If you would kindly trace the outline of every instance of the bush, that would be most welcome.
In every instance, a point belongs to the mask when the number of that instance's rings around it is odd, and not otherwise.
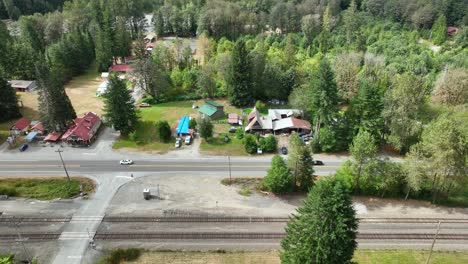
[[[206,118],[202,118],[197,122],[198,126],[198,131],[200,134],[200,136],[206,140],[211,137],[213,136],[213,125],[210,119]]]
[[[265,103],[264,103],[260,101],[256,101],[255,105],[256,109],[260,112],[265,112],[267,110],[266,107]]]
[[[245,187],[238,192],[238,193],[243,196],[249,196],[251,195],[251,191],[247,188]]]
[[[197,125],[197,123],[196,119],[192,118],[191,118],[189,122],[189,128],[191,129],[195,129]]]
[[[275,155],[272,160],[272,164],[270,169],[268,170],[267,175],[264,179],[264,183],[268,190],[275,193],[287,193],[292,191],[293,183],[293,177],[291,172],[288,168],[285,162],[281,156]]]
[[[154,125],[156,125],[157,133],[160,141],[163,142],[167,142],[170,140],[171,136],[171,129],[167,121],[159,121]]]
[[[110,256],[109,256],[105,259],[105,263],[108,264],[118,264],[122,262],[120,261],[131,261],[135,260],[139,258],[141,254],[141,250],[139,249],[134,248],[131,248],[127,249],[118,249],[111,252]]]
[[[258,145],[257,146],[257,142],[255,136],[251,134],[247,134],[245,137],[244,143],[245,151],[250,154],[252,154],[256,153]]]
[[[236,138],[240,140],[242,140],[244,137],[244,132],[242,128],[237,128],[236,131]]]
[[[277,142],[276,138],[272,135],[269,135],[269,136],[260,140],[260,145],[261,149],[265,152],[275,152],[277,148]]]
[[[12,197],[17,196],[17,191],[13,188],[4,187],[0,187],[0,195],[5,195],[10,196]]]
[[[142,103],[154,104],[156,102],[152,96],[148,96],[144,98],[141,100],[141,104]]]

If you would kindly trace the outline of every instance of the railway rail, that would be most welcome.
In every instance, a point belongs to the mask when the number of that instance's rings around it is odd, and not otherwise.
[[[233,217],[195,216],[158,217],[146,216],[125,217],[109,216],[103,216],[102,222],[111,223],[136,223],[140,222],[145,223],[151,222],[172,223],[180,223],[184,222],[197,223],[248,223],[275,223],[288,222],[290,217],[266,217],[250,216]],[[468,218],[359,218],[360,223],[433,223],[453,223],[468,224]],[[72,217],[22,217],[2,216],[0,219],[0,224],[5,223],[54,223],[75,221],[101,221],[99,217],[92,216],[90,217],[83,216],[73,220]]]
[[[278,240],[284,238],[285,233],[279,233],[233,232],[175,232],[133,233],[115,233],[97,232],[94,237],[95,240]],[[357,233],[357,240],[430,240],[434,239],[434,234],[408,233]],[[35,241],[56,240],[60,238],[61,233],[23,233],[21,234],[0,234],[0,241]],[[468,234],[437,234],[437,240],[468,241]]]

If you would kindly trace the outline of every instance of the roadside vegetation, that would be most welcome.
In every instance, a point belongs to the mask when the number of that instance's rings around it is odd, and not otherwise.
[[[207,264],[248,264],[252,263],[259,264],[280,264],[279,252],[275,251],[261,252],[263,251],[247,252],[201,252],[179,251],[157,252],[152,251],[145,252],[136,260],[129,262],[122,262],[125,263],[139,264],[150,263],[159,263],[174,264],[178,263]],[[360,264],[393,264],[397,263],[414,264],[425,263],[429,252],[424,250],[377,250],[357,249],[353,257],[353,262]],[[431,264],[456,264],[468,262],[468,252],[434,251],[431,258]]]
[[[67,199],[80,194],[80,184],[83,188],[83,192],[92,193],[95,187],[95,183],[91,179],[80,177],[74,177],[69,181],[65,178],[5,178],[0,179],[0,195],[7,195],[13,197],[17,197],[42,200],[50,200],[60,198]]]
[[[117,249],[113,250],[99,260],[96,264],[111,264],[130,263],[138,263],[139,259],[142,254],[142,250],[141,249],[133,248],[129,248],[127,249]]]

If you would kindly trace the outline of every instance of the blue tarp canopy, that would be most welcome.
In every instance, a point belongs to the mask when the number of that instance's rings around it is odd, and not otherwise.
[[[189,126],[189,122],[190,118],[187,116],[183,116],[180,120],[180,121],[176,130],[177,133],[180,134],[188,134]]]
[[[25,138],[26,141],[30,142],[37,136],[38,132],[37,132],[33,131],[35,132],[30,132]]]

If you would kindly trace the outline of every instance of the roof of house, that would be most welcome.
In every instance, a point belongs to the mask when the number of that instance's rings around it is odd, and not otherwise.
[[[273,122],[273,130],[280,130],[288,128],[311,130],[311,125],[308,121],[291,117],[282,119]]]
[[[44,131],[44,129],[41,122],[38,122],[29,129],[32,130]]]
[[[62,134],[60,133],[53,132],[53,133],[48,134],[44,139],[44,141],[51,141],[55,142],[55,141],[59,140]]]
[[[154,47],[154,43],[153,42],[149,42],[146,44],[146,48],[153,48]]]
[[[13,128],[20,129],[18,130],[23,130],[30,125],[30,121],[27,119],[23,117],[24,118],[22,118],[15,123],[12,127]]]
[[[252,129],[254,125],[258,122],[259,126],[264,130],[269,130],[273,129],[273,122],[270,116],[263,116],[257,115],[251,120],[247,126],[246,125],[245,131],[248,131]]]
[[[176,131],[177,133],[182,134],[187,134],[189,131],[189,123],[190,117],[187,116],[183,116],[178,124]]]
[[[214,101],[210,100],[205,100],[205,103],[215,107],[221,107],[224,106]]]
[[[207,104],[205,105],[203,105],[199,110],[199,112],[206,115],[211,116],[217,112],[217,108],[211,105]]]
[[[300,110],[296,109],[269,109],[268,112],[268,116],[270,116],[273,120],[277,120],[282,119],[282,115],[284,115],[288,117],[295,116],[301,116],[302,114],[302,112]]]
[[[114,65],[110,66],[108,71],[111,72],[128,72],[133,70],[132,66],[127,64],[117,64],[119,65]]]
[[[153,40],[151,39],[156,38],[157,35],[154,33],[148,33],[145,37],[145,39],[149,40]]]
[[[250,113],[248,115],[248,119],[249,121],[253,119],[254,118],[259,114],[257,109],[256,108],[255,106]]]
[[[228,123],[233,124],[237,124],[239,122],[240,118],[238,114],[234,113],[230,113],[228,116]]]
[[[18,88],[25,89],[32,88],[36,87],[36,83],[35,81],[19,80],[10,80],[9,82],[12,87],[14,88]]]
[[[91,129],[100,119],[96,114],[92,112],[88,112],[85,116],[81,118],[77,118],[74,120],[75,124],[67,130],[63,136],[64,140],[73,135],[74,135],[84,140],[89,140],[90,138],[89,132]]]
[[[450,25],[447,29],[448,34],[449,33],[453,33],[458,31],[459,29],[459,28],[451,26]]]

